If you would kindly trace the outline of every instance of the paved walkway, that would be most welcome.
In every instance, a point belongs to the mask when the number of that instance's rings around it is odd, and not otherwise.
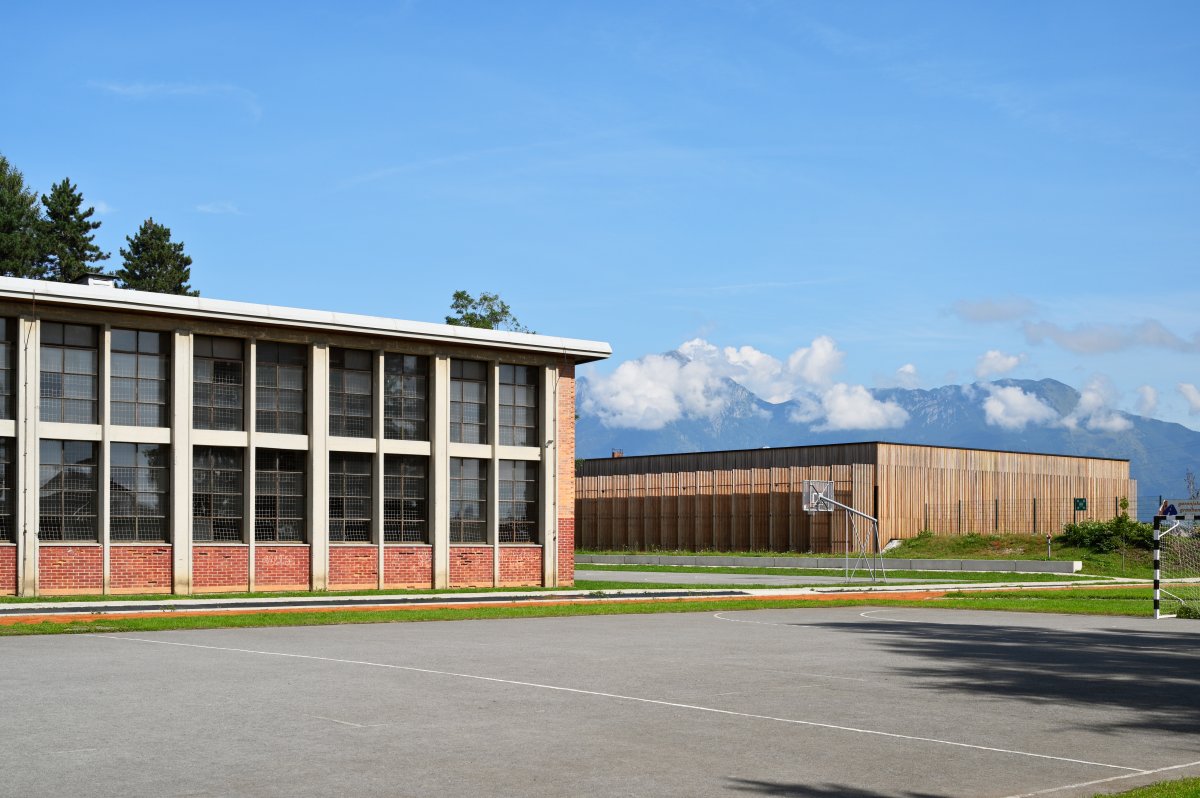
[[[826,576],[739,574],[720,573],[607,571],[576,569],[575,576],[576,580],[618,582],[631,582],[653,584],[755,585],[768,585],[781,586],[804,585],[846,584],[844,573]],[[852,576],[850,581],[856,583],[871,583],[871,578],[859,572],[859,576]],[[944,577],[938,580],[928,579],[905,579],[904,582],[946,582]]]

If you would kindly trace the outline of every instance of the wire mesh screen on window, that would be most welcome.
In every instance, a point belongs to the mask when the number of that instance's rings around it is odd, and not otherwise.
[[[330,354],[330,434],[334,436],[353,437],[373,437],[372,422],[372,365],[373,355],[370,351],[333,348]]]
[[[304,542],[306,529],[306,451],[258,449],[256,453],[255,492],[255,537],[256,541]]]
[[[243,540],[244,499],[243,494],[243,450],[234,448],[196,446],[193,450],[193,540],[200,542],[237,542]]]
[[[193,372],[193,424],[196,429],[240,430],[244,428],[243,408],[244,404],[244,358],[242,341],[238,339],[196,336],[194,343]]]

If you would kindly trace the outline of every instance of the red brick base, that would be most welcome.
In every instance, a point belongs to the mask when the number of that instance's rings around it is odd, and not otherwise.
[[[566,587],[574,584],[574,518],[558,518],[558,586]]]
[[[449,587],[489,587],[493,585],[493,551],[491,547],[462,546],[451,546],[449,550]]]
[[[110,547],[109,582],[109,591],[116,594],[151,593],[170,593],[173,589],[173,551],[170,545],[156,546],[114,546]]]
[[[543,560],[541,547],[515,546],[500,546],[500,584],[504,586],[537,586],[543,583]]]
[[[39,573],[38,593],[46,595],[85,594],[99,594],[102,589],[102,550],[99,546],[53,545],[42,544],[38,553]]]
[[[330,545],[329,560],[328,582],[330,590],[378,589],[378,548],[373,546]]]
[[[15,595],[17,591],[17,547],[13,545],[0,545],[0,594],[9,595]]]
[[[196,545],[193,550],[193,563],[192,586],[194,592],[241,592],[249,589],[249,549],[246,545],[228,546],[204,546]]]
[[[258,545],[254,551],[255,567],[255,588],[265,590],[308,590],[311,584],[310,551],[309,546],[270,546]]]
[[[424,546],[385,546],[384,555],[384,586],[390,588],[430,589],[433,585],[433,572],[432,547]]]

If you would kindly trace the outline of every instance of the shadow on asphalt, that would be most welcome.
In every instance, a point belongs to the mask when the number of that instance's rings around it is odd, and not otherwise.
[[[1194,737],[1200,729],[1200,637],[1194,634],[1118,629],[1087,631],[929,623],[864,623],[821,624],[822,628],[873,637],[880,646],[928,664],[895,668],[896,673],[915,679],[917,687],[938,693],[955,692],[968,697],[994,697],[1062,708],[1062,724],[1072,725],[1071,708],[1090,707],[1119,711],[1106,727],[1097,727],[1093,718],[1076,726],[1094,732],[1134,729],[1181,733]]]
[[[786,796],[790,798],[954,798],[949,795],[919,792],[881,793],[847,785],[832,784],[812,785],[741,779],[730,779],[729,784],[731,789],[768,796]]]

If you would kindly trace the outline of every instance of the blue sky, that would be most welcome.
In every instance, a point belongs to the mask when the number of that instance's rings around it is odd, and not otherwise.
[[[169,226],[194,258],[193,284],[208,296],[440,321],[454,289],[499,291],[526,324],[541,332],[610,341],[616,354],[595,373],[602,380],[622,363],[689,343],[719,372],[792,397],[801,363],[833,341],[822,384],[932,386],[1000,376],[1059,379],[1094,393],[1105,406],[1199,426],[1200,335],[1200,180],[1200,7],[1191,2],[908,3],[693,2],[20,4],[9,7],[0,94],[1,150],[40,191],[67,175],[101,211],[100,244],[114,252],[147,215]]]

